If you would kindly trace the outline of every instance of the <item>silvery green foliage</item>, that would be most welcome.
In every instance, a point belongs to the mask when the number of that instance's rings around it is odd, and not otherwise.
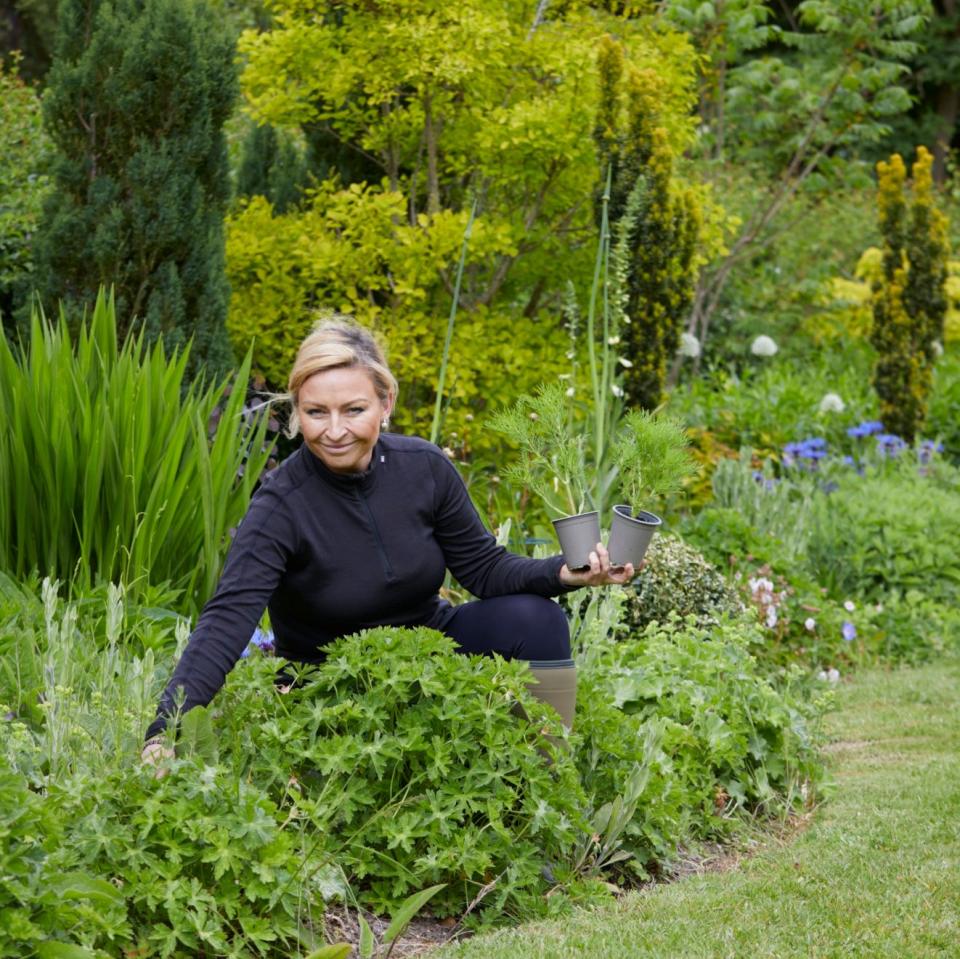
[[[699,627],[715,625],[724,614],[735,614],[743,611],[743,606],[735,590],[727,582],[719,570],[707,561],[695,548],[672,536],[655,536],[647,552],[645,565],[635,580],[634,588],[629,591],[626,618],[632,627],[641,628],[654,621],[665,623],[673,612],[682,618],[693,614]]]

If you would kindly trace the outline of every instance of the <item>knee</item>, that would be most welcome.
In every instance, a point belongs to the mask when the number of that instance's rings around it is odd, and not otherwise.
[[[570,638],[568,621],[565,612],[556,602],[539,596],[525,595],[519,598],[516,627],[519,640],[517,654],[519,658],[538,660],[554,660],[570,658]]]

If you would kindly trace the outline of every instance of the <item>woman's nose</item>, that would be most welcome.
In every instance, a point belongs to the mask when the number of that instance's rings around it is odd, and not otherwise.
[[[345,426],[344,420],[336,412],[332,412],[329,417],[326,432],[331,438],[336,438],[343,435]]]

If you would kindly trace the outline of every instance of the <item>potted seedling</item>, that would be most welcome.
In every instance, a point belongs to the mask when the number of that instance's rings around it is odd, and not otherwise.
[[[698,468],[688,450],[689,440],[681,423],[672,417],[640,410],[631,410],[625,414],[614,443],[613,455],[618,471],[621,489],[628,503],[614,506],[608,550],[612,565],[639,565],[655,532],[662,524],[662,518],[643,507],[655,507],[666,494],[679,490],[685,478],[695,474]]]
[[[525,395],[512,407],[496,414],[491,421],[491,428],[504,435],[521,449],[520,461],[504,471],[509,479],[529,489],[541,497],[551,517],[567,566],[572,570],[589,567],[589,554],[600,540],[599,511],[586,509],[590,504],[589,485],[586,479],[585,438],[582,433],[575,433],[570,417],[570,409],[563,385],[540,386],[533,396]]]

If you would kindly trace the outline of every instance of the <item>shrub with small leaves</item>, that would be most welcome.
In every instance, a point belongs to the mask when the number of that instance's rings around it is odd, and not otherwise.
[[[722,615],[739,613],[744,608],[737,594],[717,568],[692,546],[673,536],[658,536],[653,539],[646,555],[644,566],[634,581],[633,589],[628,592],[628,604],[625,619],[631,628],[639,629],[654,621],[665,623],[673,613],[683,619],[691,615],[699,626],[715,625]]]

